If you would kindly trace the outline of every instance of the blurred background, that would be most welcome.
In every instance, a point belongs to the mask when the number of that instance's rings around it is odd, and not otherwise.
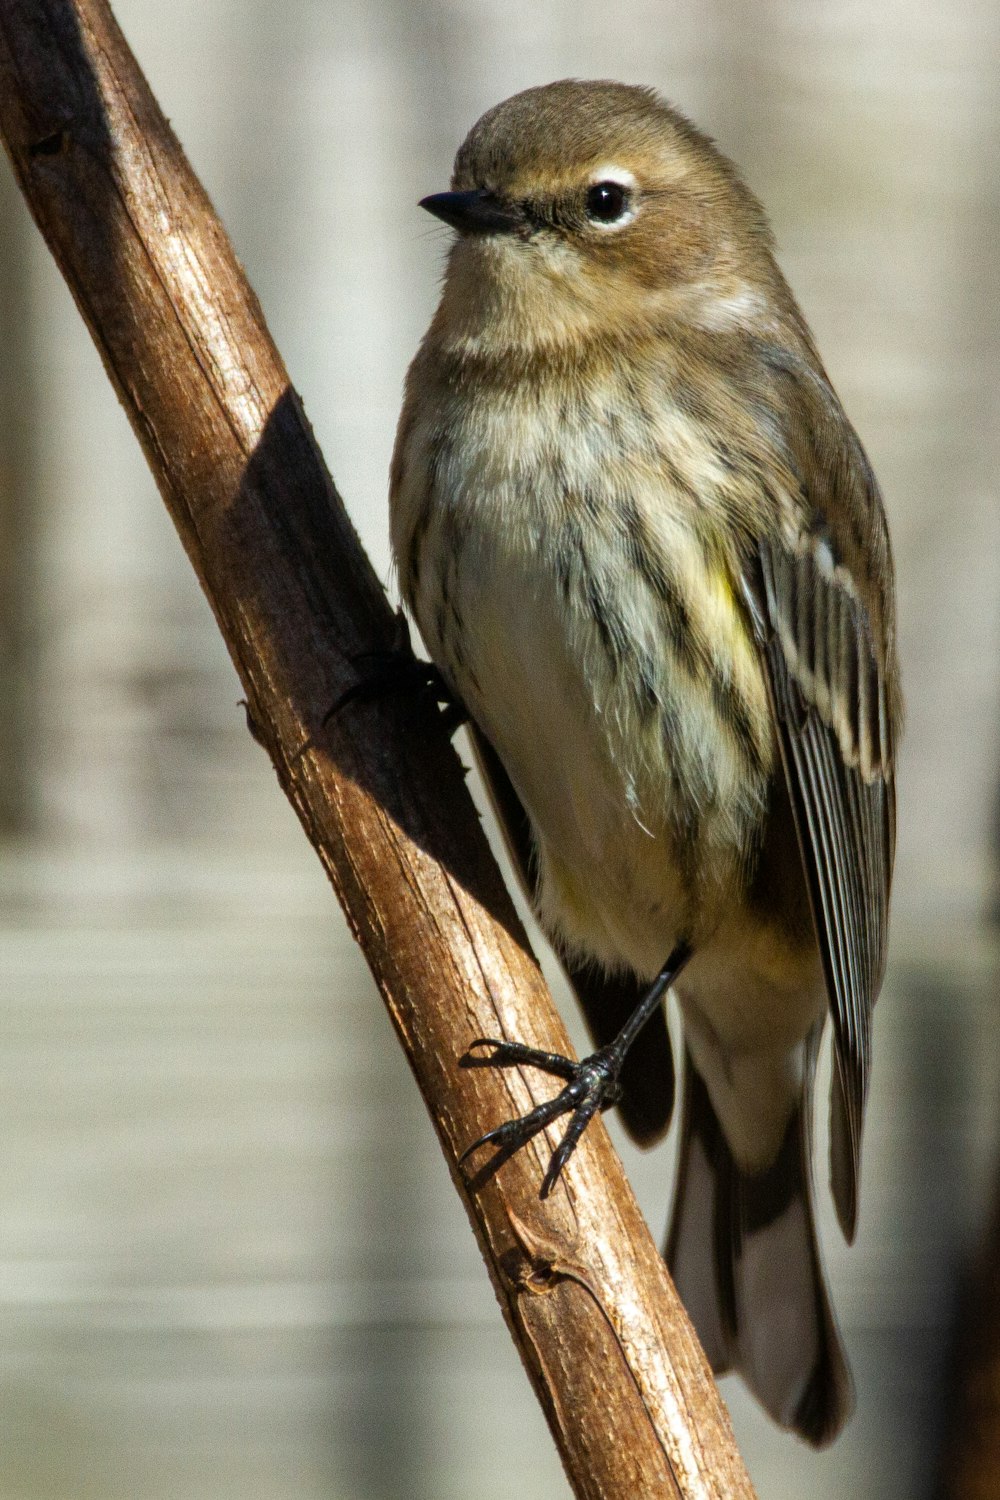
[[[243,719],[236,676],[83,325],[0,160],[0,1447],[1,1500],[230,1500],[543,1500],[569,1493],[412,1082],[332,894]],[[1000,649],[997,362],[1000,258],[1000,11],[994,1],[858,0],[557,0],[282,0],[115,0],[119,21],[233,236],[361,536],[388,581],[386,474],[403,373],[432,310],[447,236],[415,208],[418,197],[446,186],[454,149],[483,109],[520,88],[570,74],[653,83],[720,141],[770,210],[785,269],[884,486],[896,546],[908,727],[902,762],[892,965],[880,1003],[859,1242],[848,1252],[824,1209],[830,1271],[858,1386],[858,1415],[833,1451],[817,1457],[773,1429],[731,1381],[723,1386],[761,1500],[912,1500],[933,1495],[958,1290],[991,1214],[1000,1102],[995,896]],[[621,1149],[656,1235],[666,1223],[672,1152],[639,1153]]]

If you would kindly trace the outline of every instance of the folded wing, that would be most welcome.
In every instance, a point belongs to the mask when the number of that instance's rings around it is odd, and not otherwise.
[[[850,572],[838,563],[829,536],[814,528],[789,545],[773,538],[762,540],[744,569],[743,586],[766,672],[783,765],[791,799],[833,1020],[836,1058],[832,1122],[832,1183],[839,1220],[848,1240],[855,1231],[863,1120],[870,1072],[873,1010],[884,972],[895,827],[891,685],[865,606]]]

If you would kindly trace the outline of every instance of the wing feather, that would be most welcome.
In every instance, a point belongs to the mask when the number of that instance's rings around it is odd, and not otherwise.
[[[833,1116],[833,1184],[838,1216],[849,1240],[855,1232],[863,1121],[871,1063],[872,1014],[884,971],[894,834],[892,758],[888,688],[864,608],[847,572],[834,566],[828,541],[806,533],[793,548],[772,538],[762,541],[744,572],[743,585],[766,671],[785,776],[789,789],[834,1025],[836,1068]]]

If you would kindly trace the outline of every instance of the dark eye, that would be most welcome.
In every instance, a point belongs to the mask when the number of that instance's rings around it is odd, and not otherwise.
[[[586,214],[591,220],[604,224],[613,224],[622,218],[630,208],[631,198],[629,189],[620,183],[610,180],[597,183],[589,188],[586,198]]]

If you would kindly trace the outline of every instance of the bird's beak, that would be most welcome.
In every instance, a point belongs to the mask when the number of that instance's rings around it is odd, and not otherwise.
[[[485,190],[435,193],[420,200],[420,206],[462,233],[509,233],[524,225],[523,215],[518,207],[507,203]]]

